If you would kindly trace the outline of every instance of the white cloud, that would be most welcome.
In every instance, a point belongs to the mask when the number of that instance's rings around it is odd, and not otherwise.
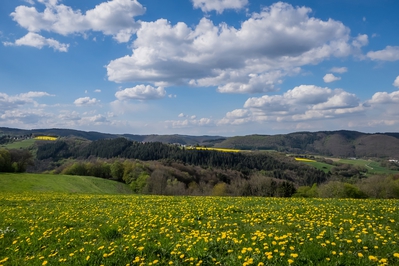
[[[166,124],[169,128],[169,126],[173,128],[179,128],[198,127],[202,127],[207,126],[207,127],[216,125],[215,124],[215,121],[209,118],[203,118],[197,119],[195,115],[194,118],[191,118],[183,120],[169,120],[165,121]]]
[[[324,82],[329,83],[333,82],[334,81],[341,80],[341,77],[337,77],[330,73],[328,74],[326,74],[323,78]]]
[[[6,46],[29,46],[34,47],[40,49],[46,46],[50,47],[57,51],[63,52],[67,52],[69,47],[69,44],[65,44],[58,42],[58,41],[51,38],[46,38],[36,33],[30,32],[27,34],[13,43],[11,42],[4,42],[2,43]]]
[[[294,7],[288,4],[280,2],[264,9],[259,13],[254,13],[237,29],[224,23],[215,26],[208,18],[202,18],[198,25],[192,28],[181,22],[173,25],[163,18],[153,22],[141,22],[142,27],[137,31],[137,38],[133,43],[133,53],[110,62],[107,67],[108,79],[115,82],[148,82],[160,86],[176,85],[207,86],[216,86],[220,92],[252,93],[267,92],[275,90],[285,76],[296,74],[300,71],[300,67],[309,64],[315,64],[332,57],[344,57],[349,55],[358,48],[350,44],[350,30],[340,22],[330,19],[325,21],[309,16],[311,9],[303,7]]]
[[[244,8],[248,3],[248,0],[192,0],[194,8],[200,8],[203,12],[207,12],[215,10],[217,13],[221,13],[226,9],[236,9],[236,10]]]
[[[367,58],[368,56],[371,60],[390,61],[395,61],[399,60],[399,46],[387,46],[385,49],[377,51],[371,51],[367,53]]]
[[[101,90],[100,89],[96,89],[95,91],[94,89],[94,92],[99,93],[101,93]]]
[[[41,105],[33,99],[48,96],[53,96],[46,92],[34,91],[28,91],[30,92],[13,95],[9,95],[5,93],[0,93],[0,124],[7,126],[14,125],[18,126],[23,125],[30,125],[38,123],[40,119],[45,118],[51,116],[51,115],[44,112],[42,108],[45,105]]]
[[[95,8],[88,10],[83,14],[81,10],[74,10],[70,7],[63,4],[58,3],[58,0],[40,0],[39,2],[45,5],[44,12],[39,12],[35,7],[19,6],[11,14],[14,20],[22,27],[31,32],[36,32],[45,31],[57,33],[62,35],[77,34],[83,34],[87,31],[99,31],[106,35],[110,35],[119,42],[127,42],[139,27],[139,23],[134,20],[135,16],[141,15],[145,12],[145,8],[136,0],[111,0],[95,6]]]
[[[233,111],[239,114],[244,113],[246,121],[298,121],[325,118],[336,118],[348,114],[361,111],[364,109],[355,95],[339,89],[331,90],[333,89],[319,87],[312,85],[301,85],[281,95],[275,95],[249,98],[244,105],[244,109],[239,111]],[[234,124],[235,116],[242,120],[241,118],[231,113],[227,113],[225,118],[232,124]]]
[[[348,71],[347,67],[333,67],[330,71],[334,73],[341,73],[339,74],[346,73]]]
[[[79,98],[74,101],[74,104],[77,106],[88,106],[98,104],[100,101],[95,98],[85,97],[81,97],[83,98]]]
[[[355,47],[360,49],[362,47],[368,45],[368,36],[366,34],[360,35],[360,34],[352,41],[352,45]]]
[[[116,92],[115,95],[118,100],[126,100],[130,99],[145,100],[150,100],[164,98],[166,94],[166,92],[163,87],[161,87],[155,88],[149,85],[145,86],[146,85],[138,85],[132,88],[127,88],[123,90]]]
[[[399,88],[399,76],[397,76],[393,84],[394,86]]]
[[[32,0],[24,0],[25,2],[29,4],[34,5],[34,1]]]
[[[16,95],[11,95],[11,96],[5,93],[0,93],[0,112],[2,112],[13,110],[25,105],[31,104],[36,107],[40,105],[34,100],[31,98],[35,98],[47,96],[53,96],[46,92],[33,91],[29,91],[29,92]]]
[[[394,103],[399,104],[399,91],[395,91],[391,93],[383,92],[379,92],[375,93],[372,97],[368,102],[368,103],[373,104],[392,104]]]
[[[181,118],[181,117],[185,117],[187,116],[183,114],[185,113],[181,113],[177,116]]]

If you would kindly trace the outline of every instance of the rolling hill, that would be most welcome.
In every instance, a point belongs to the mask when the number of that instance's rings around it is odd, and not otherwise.
[[[130,188],[126,184],[114,181],[93,177],[43,174],[19,173],[20,174],[0,173],[0,193],[7,192],[19,193],[26,192],[49,192],[72,193],[117,194],[131,194],[132,192]]]
[[[41,134],[46,135],[56,135],[62,137],[76,137],[86,139],[92,141],[103,139],[111,139],[122,137],[135,141],[144,142],[152,142],[173,143],[185,145],[196,145],[220,148],[228,148],[246,150],[272,150],[289,153],[302,154],[308,154],[338,157],[374,157],[399,159],[399,133],[366,133],[345,130],[335,131],[305,132],[297,132],[288,134],[268,135],[253,135],[229,137],[213,136],[196,136],[180,135],[176,134],[172,135],[154,135],[112,134],[89,131],[91,132],[67,129],[40,129],[26,130],[2,127],[0,130],[0,136],[10,135],[17,136]]]

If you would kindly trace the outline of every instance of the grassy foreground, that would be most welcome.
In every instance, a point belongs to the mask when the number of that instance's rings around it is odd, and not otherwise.
[[[202,265],[399,265],[399,217],[399,200],[353,200],[331,199],[192,197],[175,197],[120,195],[95,195],[52,193],[19,193],[1,192],[0,197],[0,265]]]
[[[72,193],[87,193],[110,194],[130,194],[131,190],[128,186],[122,183],[93,177],[60,175],[42,174],[34,174],[24,173],[18,174],[0,173],[0,192],[12,192],[16,193],[21,192],[49,192]]]

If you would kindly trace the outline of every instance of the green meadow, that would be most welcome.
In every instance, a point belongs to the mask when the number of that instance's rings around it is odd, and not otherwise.
[[[123,191],[111,188],[111,183],[100,184],[89,178],[66,176],[27,175],[0,175],[0,265],[196,265],[399,265],[399,200],[316,199],[286,198],[153,196],[114,194]]]

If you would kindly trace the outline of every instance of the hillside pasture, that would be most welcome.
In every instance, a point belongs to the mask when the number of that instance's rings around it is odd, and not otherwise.
[[[343,163],[347,164],[363,166],[367,168],[368,172],[368,174],[394,174],[399,172],[399,171],[397,171],[391,170],[381,166],[378,162],[372,160],[356,159],[342,159],[337,162],[339,163]]]
[[[3,145],[1,145],[1,147],[9,149],[25,149],[31,147],[36,141],[36,139],[27,139],[25,140],[17,141]]]
[[[19,174],[0,173],[0,192],[10,192],[14,193],[31,192],[46,192],[69,193],[86,193],[109,194],[130,194],[131,192],[130,188],[125,184],[118,182],[94,177],[62,175],[42,174],[18,173]]]

